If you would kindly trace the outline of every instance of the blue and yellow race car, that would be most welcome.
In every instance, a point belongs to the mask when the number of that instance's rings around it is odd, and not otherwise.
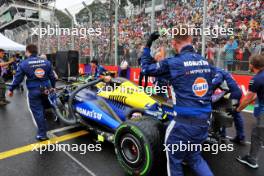
[[[169,100],[155,95],[149,95],[142,89],[132,82],[123,78],[112,78],[107,81],[100,79],[89,82],[85,84],[65,86],[58,92],[52,93],[48,96],[55,111],[56,115],[62,121],[68,124],[73,124],[80,123],[85,125],[90,130],[96,133],[98,141],[108,141],[114,143],[116,153],[118,160],[125,170],[130,175],[150,175],[155,169],[160,168],[160,164],[165,162],[165,156],[163,152],[163,146],[166,126],[175,116],[172,104]],[[228,102],[223,102],[214,107],[217,109],[214,114],[217,120],[215,126],[219,127],[223,126],[227,127],[232,125],[232,118],[225,113],[221,104],[227,107]],[[222,96],[217,98],[218,103]],[[214,133],[219,130],[213,129]]]

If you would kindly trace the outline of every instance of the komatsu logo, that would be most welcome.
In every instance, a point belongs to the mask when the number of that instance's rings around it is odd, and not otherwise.
[[[185,67],[194,66],[208,66],[209,65],[208,61],[202,60],[198,61],[185,61],[184,64]]]
[[[76,109],[77,112],[88,117],[89,117],[100,120],[102,119],[102,114],[98,113],[94,111],[91,111],[78,107]]]
[[[33,65],[34,64],[38,64],[45,63],[45,60],[32,60],[34,61],[29,61],[28,64]]]

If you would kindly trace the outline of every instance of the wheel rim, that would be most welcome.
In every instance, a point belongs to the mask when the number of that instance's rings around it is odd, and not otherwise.
[[[121,140],[121,151],[122,155],[126,162],[130,163],[131,164],[137,164],[139,162],[141,154],[140,155],[140,150],[137,142],[133,137],[127,136]]]

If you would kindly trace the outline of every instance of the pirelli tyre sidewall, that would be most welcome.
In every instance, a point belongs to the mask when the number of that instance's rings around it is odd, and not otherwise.
[[[147,117],[143,116],[142,118],[130,120],[120,125],[116,132],[115,137],[114,146],[115,144],[115,151],[119,162],[126,172],[130,175],[149,175],[154,169],[158,161],[160,162],[161,160],[163,140],[164,132],[162,123],[160,121],[152,119],[151,117]]]

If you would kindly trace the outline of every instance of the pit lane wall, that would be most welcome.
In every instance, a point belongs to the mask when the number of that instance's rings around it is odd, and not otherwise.
[[[248,87],[249,83],[252,78],[252,76],[246,75],[232,74],[233,77],[236,81],[240,87],[243,93],[243,95],[247,95],[246,94],[248,90]],[[132,68],[132,67],[128,69],[127,74],[127,78],[136,83],[138,83],[139,79],[140,72],[140,68]],[[89,73],[90,67],[89,69],[89,65],[80,64],[80,70],[79,68],[80,73],[84,74],[85,73]],[[116,71],[119,75],[121,68],[117,66],[103,66],[109,71]],[[151,86],[153,82],[154,79],[150,77],[149,77],[148,81],[148,85]],[[144,78],[143,80],[142,79],[144,85]]]

